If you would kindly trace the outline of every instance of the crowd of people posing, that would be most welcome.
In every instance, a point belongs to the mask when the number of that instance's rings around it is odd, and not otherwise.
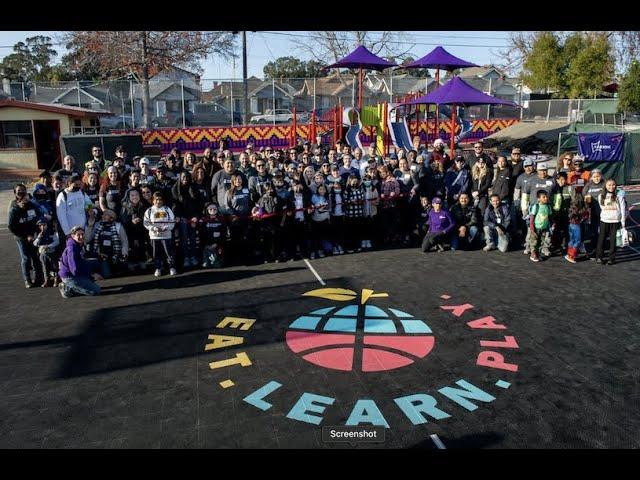
[[[83,166],[67,155],[59,172],[43,172],[31,193],[23,183],[14,186],[15,199],[9,207],[9,228],[17,240],[25,286],[59,286],[62,297],[99,294],[100,288],[92,279],[154,267],[157,277],[166,269],[175,276],[178,268],[215,268],[241,262],[280,262],[293,259],[321,257],[395,246],[421,246],[422,252],[481,248],[487,252],[522,248],[534,263],[557,253],[573,264],[581,255],[602,263],[615,263],[617,231],[624,227],[627,212],[624,193],[612,179],[605,180],[600,170],[585,171],[583,158],[569,154],[561,156],[553,176],[548,175],[548,166],[521,159],[520,149],[514,148],[509,156],[491,157],[478,142],[470,156],[449,156],[441,139],[434,141],[433,149],[401,150],[383,158],[370,146],[367,153],[339,142],[331,149],[307,143],[285,151],[266,147],[256,151],[250,146],[236,157],[231,151],[206,149],[201,157],[175,149],[152,169],[146,157],[128,159],[124,147],[117,147],[114,160],[105,161],[100,147],[92,147],[90,159]],[[604,255],[606,239],[610,247],[607,261]]]

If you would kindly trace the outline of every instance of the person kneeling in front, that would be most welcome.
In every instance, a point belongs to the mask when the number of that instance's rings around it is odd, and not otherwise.
[[[75,225],[70,232],[70,236],[67,240],[66,247],[61,257],[59,267],[59,275],[62,281],[59,286],[62,297],[67,298],[75,296],[94,296],[100,294],[100,288],[93,280],[92,275],[99,280],[103,278],[94,271],[100,268],[98,262],[90,262],[84,258],[84,237],[85,233],[84,228]]]
[[[510,227],[511,219],[510,207],[501,203],[499,195],[493,194],[490,198],[490,204],[485,211],[484,218],[484,232],[486,245],[482,250],[486,252],[496,249],[496,238],[499,251],[504,253],[508,250],[509,240],[509,236],[508,232]]]

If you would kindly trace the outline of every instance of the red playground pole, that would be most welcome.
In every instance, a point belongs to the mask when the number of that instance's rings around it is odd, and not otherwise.
[[[359,87],[358,108],[360,113],[362,109],[363,91],[362,93],[363,85],[363,69],[364,68],[360,67],[359,72]]]
[[[439,107],[440,106],[436,105],[435,126],[435,136],[434,140],[439,137]],[[439,89],[440,83],[440,73],[439,69],[436,69],[436,75],[435,77],[437,86],[435,87]]]
[[[454,157],[455,141],[456,119],[456,111],[457,109],[456,104],[452,104],[451,121],[451,127],[450,150],[450,156],[452,160]]]

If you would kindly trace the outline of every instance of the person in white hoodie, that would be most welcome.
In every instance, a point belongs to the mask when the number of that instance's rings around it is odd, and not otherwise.
[[[56,201],[56,210],[58,222],[67,238],[71,235],[71,229],[75,226],[81,227],[84,231],[87,221],[86,209],[94,207],[93,203],[89,197],[81,190],[82,186],[82,182],[80,176],[75,172],[68,180],[66,188],[58,194]]]
[[[156,269],[154,275],[157,277],[161,276],[164,255],[170,269],[170,275],[176,275],[174,251],[174,247],[172,237],[172,231],[175,226],[175,218],[174,214],[170,208],[164,205],[164,199],[160,192],[153,193],[153,205],[145,211],[143,223],[144,227],[149,230],[149,234],[152,245],[153,257]]]
[[[615,264],[616,244],[617,231],[625,227],[625,221],[627,214],[627,209],[624,190],[618,190],[615,180],[611,179],[606,181],[604,191],[599,196],[597,200],[600,205],[600,226],[596,252],[596,262],[599,264],[607,264],[611,265]],[[604,262],[604,246],[607,236],[609,240],[609,250],[610,252],[608,262]]]

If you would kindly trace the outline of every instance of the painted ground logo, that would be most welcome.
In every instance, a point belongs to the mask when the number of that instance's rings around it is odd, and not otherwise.
[[[366,305],[367,300],[378,297],[388,297],[387,293],[375,293],[371,290],[363,289],[359,303],[322,308],[299,317],[290,324],[286,336],[287,345],[295,353],[301,355],[303,359],[313,364],[330,369],[345,371],[359,369],[364,372],[374,372],[392,370],[412,364],[416,360],[426,357],[434,347],[434,337],[430,328],[424,320],[415,318],[411,314],[392,308],[385,310],[373,305]],[[304,296],[313,296],[335,301],[349,302],[357,299],[357,293],[350,290],[334,288],[324,288],[305,293]]]

